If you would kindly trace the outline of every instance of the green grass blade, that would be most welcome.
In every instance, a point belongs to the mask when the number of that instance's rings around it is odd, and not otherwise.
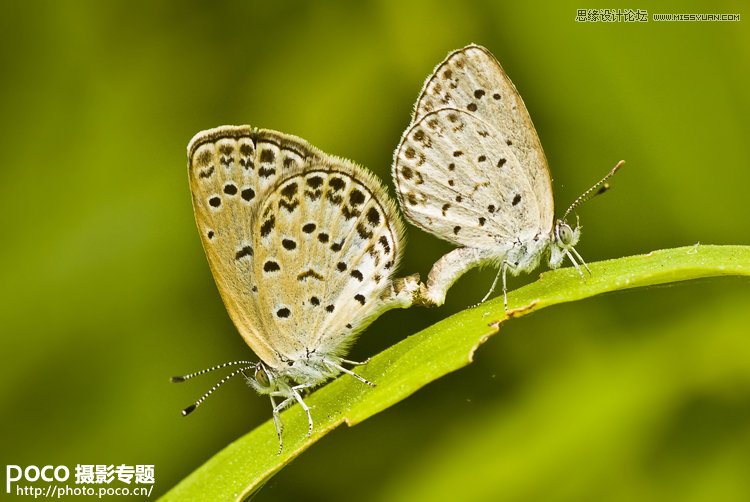
[[[475,349],[496,332],[506,317],[500,297],[474,308],[467,309],[409,337],[372,358],[369,364],[356,370],[365,378],[378,384],[373,389],[347,376],[341,377],[306,398],[315,419],[315,428],[311,437],[306,437],[307,420],[299,406],[294,406],[281,415],[285,425],[283,454],[277,455],[278,444],[272,420],[268,421],[223,449],[165,495],[162,500],[242,500],[257,490],[277,472],[311,445],[342,423],[354,425],[401,401],[428,383],[471,363]],[[537,281],[508,294],[512,317],[520,317],[547,306],[578,300],[613,291],[716,276],[750,276],[750,246],[710,246],[696,245],[589,264],[593,275],[584,282],[573,268],[568,268],[543,273]]]

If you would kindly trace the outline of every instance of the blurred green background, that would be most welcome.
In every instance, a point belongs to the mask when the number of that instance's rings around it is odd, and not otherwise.
[[[213,282],[194,225],[186,172],[186,144],[196,131],[223,124],[251,124],[301,136],[327,152],[355,159],[388,181],[391,159],[424,79],[449,51],[475,41],[488,47],[502,63],[527,103],[551,165],[558,212],[623,157],[628,162],[608,193],[579,210],[585,229],[578,249],[589,262],[694,243],[750,244],[750,28],[746,2],[589,3],[574,0],[538,5],[491,1],[417,2],[12,2],[0,6],[0,142],[4,155],[1,177],[0,402],[2,464],[156,464],[156,493],[160,495],[229,442],[271,417],[268,401],[235,380],[186,420],[178,414],[216,380],[210,377],[174,387],[167,377],[229,360],[254,358],[229,320]],[[546,310],[508,325],[477,353],[476,363],[429,386],[416,395],[355,428],[336,430],[270,481],[255,500],[631,500],[750,500],[750,282],[727,278],[620,293]],[[388,312],[361,336],[351,357],[364,358],[482,298],[495,272],[474,272],[455,285],[444,308]],[[643,8],[652,13],[741,13],[740,23],[574,23],[577,8]],[[402,273],[425,272],[450,246],[412,227]],[[513,280],[513,288],[539,274]]]

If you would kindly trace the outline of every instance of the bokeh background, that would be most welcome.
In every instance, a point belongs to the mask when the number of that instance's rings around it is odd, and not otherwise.
[[[689,1],[629,3],[456,1],[418,2],[403,1],[278,2],[4,2],[0,8],[0,147],[4,153],[0,175],[0,375],[1,464],[156,464],[156,494],[161,494],[231,441],[271,417],[268,402],[235,380],[186,420],[178,413],[215,381],[211,377],[174,387],[167,377],[233,359],[253,357],[230,322],[215,287],[194,226],[186,170],[186,144],[196,131],[223,124],[249,124],[299,135],[325,151],[357,160],[390,183],[390,161],[424,79],[449,51],[475,41],[488,47],[499,59],[525,99],[550,161],[558,212],[623,157],[628,162],[609,192],[579,210],[585,228],[579,250],[589,262],[690,244],[750,244],[750,27],[746,2]],[[545,310],[508,325],[477,353],[475,364],[432,384],[400,404],[354,428],[336,430],[270,481],[255,500],[672,500],[750,500],[750,281],[724,278],[620,293]],[[494,272],[471,272],[454,287],[444,308],[389,312],[364,333],[351,355],[362,359],[482,298]],[[577,8],[642,8],[651,13],[740,13],[742,22],[575,23]],[[425,272],[450,246],[411,226],[403,273]],[[513,280],[513,288],[539,275]]]

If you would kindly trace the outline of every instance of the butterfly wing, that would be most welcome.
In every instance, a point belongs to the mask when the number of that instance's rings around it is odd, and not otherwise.
[[[532,185],[514,152],[497,130],[474,115],[457,109],[445,108],[427,114],[413,125],[403,139],[396,156],[395,177],[402,207],[409,218],[420,227],[455,244],[483,249],[497,249],[499,244],[510,244],[515,239],[532,238],[539,231],[538,216],[541,210]]]
[[[342,355],[357,332],[382,311],[383,302],[379,299],[389,286],[400,257],[403,239],[403,227],[395,207],[378,180],[363,169],[343,159],[325,156],[311,162],[304,171],[282,180],[263,202],[254,234],[254,274],[264,285],[257,294],[258,314],[266,336],[279,351],[282,360],[296,360],[314,352],[328,356]]]
[[[404,134],[394,157],[393,174],[402,208],[412,222],[435,235],[460,245],[489,249],[551,231],[554,216],[550,175],[541,145],[522,99],[494,56],[482,47],[471,45],[449,55],[426,81],[415,107],[411,125]]]
[[[207,258],[224,303],[237,329],[254,352],[265,362],[272,366],[279,365],[278,359],[260,328],[257,304],[258,277],[253,266],[253,223],[257,218],[259,204],[283,177],[302,170],[309,159],[319,154],[318,150],[299,138],[271,131],[255,129],[249,126],[225,126],[198,133],[188,145],[189,178],[196,221]]]

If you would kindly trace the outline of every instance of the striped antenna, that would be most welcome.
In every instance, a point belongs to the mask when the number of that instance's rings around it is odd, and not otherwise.
[[[230,379],[245,371],[256,367],[256,363],[251,363],[251,366],[246,366],[235,370],[223,378],[212,387],[205,393],[193,404],[182,410],[182,416],[186,416],[192,412],[206,400],[209,396]],[[204,372],[211,371],[209,370],[204,370]],[[232,364],[230,363],[226,363],[225,365]],[[199,372],[195,374],[202,374]]]
[[[242,365],[247,365],[252,368],[256,363],[249,361],[233,361],[214,366],[206,369],[202,370],[189,374],[181,376],[175,376],[171,377],[171,382],[174,383],[184,382],[185,381],[201,375],[221,369],[231,366]]]
[[[573,202],[562,217],[562,221],[566,220],[568,215],[578,206],[592,197],[606,192],[609,188],[607,181],[624,165],[625,161],[621,159],[609,173],[581,195]]]

